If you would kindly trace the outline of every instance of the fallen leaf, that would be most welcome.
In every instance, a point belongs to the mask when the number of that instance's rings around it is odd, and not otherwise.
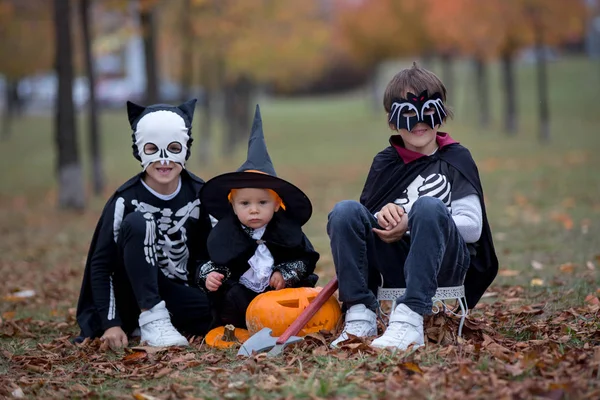
[[[530,283],[531,286],[543,286],[544,284],[544,280],[539,278],[533,278]]]
[[[568,263],[561,264],[559,267],[559,270],[564,273],[569,273],[569,274],[574,272],[576,264],[570,262]]]
[[[587,261],[586,264],[587,269],[591,271],[594,271],[596,268],[593,262],[591,261]]]
[[[138,351],[144,352],[148,354],[155,354],[157,353],[169,351],[169,347],[163,347],[143,346],[137,346],[129,348],[130,350],[140,352]]]
[[[123,357],[122,361],[126,363],[132,362],[136,362],[147,358],[148,356],[146,352],[141,351],[137,351],[132,353],[131,353]]]
[[[90,392],[90,390],[81,384],[75,384],[70,388],[72,392],[73,391],[79,392],[83,394],[86,394]]]
[[[585,299],[585,303],[592,305],[600,305],[600,299],[598,299],[598,297],[592,294],[588,294]]]
[[[401,364],[400,363],[400,367],[406,370],[414,372],[419,374],[423,374],[423,370],[416,364],[411,362],[405,362]]]
[[[499,276],[507,277],[511,277],[518,276],[521,272],[517,270],[503,269],[501,269],[498,273]]]
[[[146,394],[139,392],[134,392],[133,395],[134,399],[139,400],[159,400],[159,398]]]
[[[535,270],[541,270],[545,267],[544,266],[541,262],[534,260],[532,260],[531,263],[532,268]]]
[[[15,317],[16,313],[15,311],[7,311],[2,314],[2,318],[5,320],[11,320]]]
[[[154,376],[155,379],[161,378],[168,375],[169,374],[173,371],[173,369],[168,367],[165,367],[158,371]]]

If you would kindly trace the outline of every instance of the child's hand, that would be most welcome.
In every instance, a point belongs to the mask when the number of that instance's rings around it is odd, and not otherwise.
[[[380,227],[388,231],[392,229],[398,225],[401,221],[402,217],[405,213],[405,211],[403,207],[393,203],[387,203],[377,214],[377,221]]]
[[[217,272],[211,272],[207,275],[205,285],[208,291],[217,291],[222,284],[222,280],[224,279],[224,275]]]
[[[380,230],[382,229],[372,228],[373,232],[377,234],[382,241],[386,243],[392,243],[400,240],[405,233],[408,229],[408,214],[403,214],[399,223],[392,228],[388,230],[389,229]]]
[[[128,340],[127,336],[124,332],[121,327],[117,326],[107,329],[99,340],[107,342],[112,349],[116,349],[122,347],[126,347],[128,344]]]
[[[272,275],[270,279],[269,285],[276,290],[284,289],[286,285],[282,275],[279,271],[275,271]]]

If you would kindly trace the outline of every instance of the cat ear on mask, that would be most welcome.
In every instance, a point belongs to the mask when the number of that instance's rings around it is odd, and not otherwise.
[[[146,109],[146,107],[138,105],[130,101],[127,101],[127,109],[128,117],[130,124],[133,130],[134,123],[138,118]]]
[[[192,122],[195,109],[195,104],[196,106],[197,99],[192,99],[188,101],[178,106],[178,107],[188,118],[189,123],[191,126],[191,122]]]

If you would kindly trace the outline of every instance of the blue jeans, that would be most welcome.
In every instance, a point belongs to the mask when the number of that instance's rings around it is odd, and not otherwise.
[[[439,286],[455,286],[462,285],[470,262],[469,250],[445,205],[437,198],[425,196],[419,198],[413,205],[409,214],[408,226],[410,233],[397,242],[386,244],[371,229],[379,227],[375,218],[363,205],[355,201],[343,201],[335,205],[329,215],[327,228],[334,262],[339,283],[339,297],[346,308],[358,304],[362,304],[375,311],[378,305],[374,292],[380,283],[380,273],[383,277],[385,287],[399,287],[406,288],[405,294],[397,300],[398,304],[404,303],[412,310],[422,315],[432,314],[432,298]]]

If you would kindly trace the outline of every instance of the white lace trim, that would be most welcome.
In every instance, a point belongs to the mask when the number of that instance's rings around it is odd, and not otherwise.
[[[274,264],[274,259],[272,255],[265,244],[260,240],[266,230],[266,226],[254,230],[251,237],[256,240],[259,244],[253,256],[248,261],[250,267],[240,278],[240,283],[255,292],[260,293],[264,291],[268,287]]]

